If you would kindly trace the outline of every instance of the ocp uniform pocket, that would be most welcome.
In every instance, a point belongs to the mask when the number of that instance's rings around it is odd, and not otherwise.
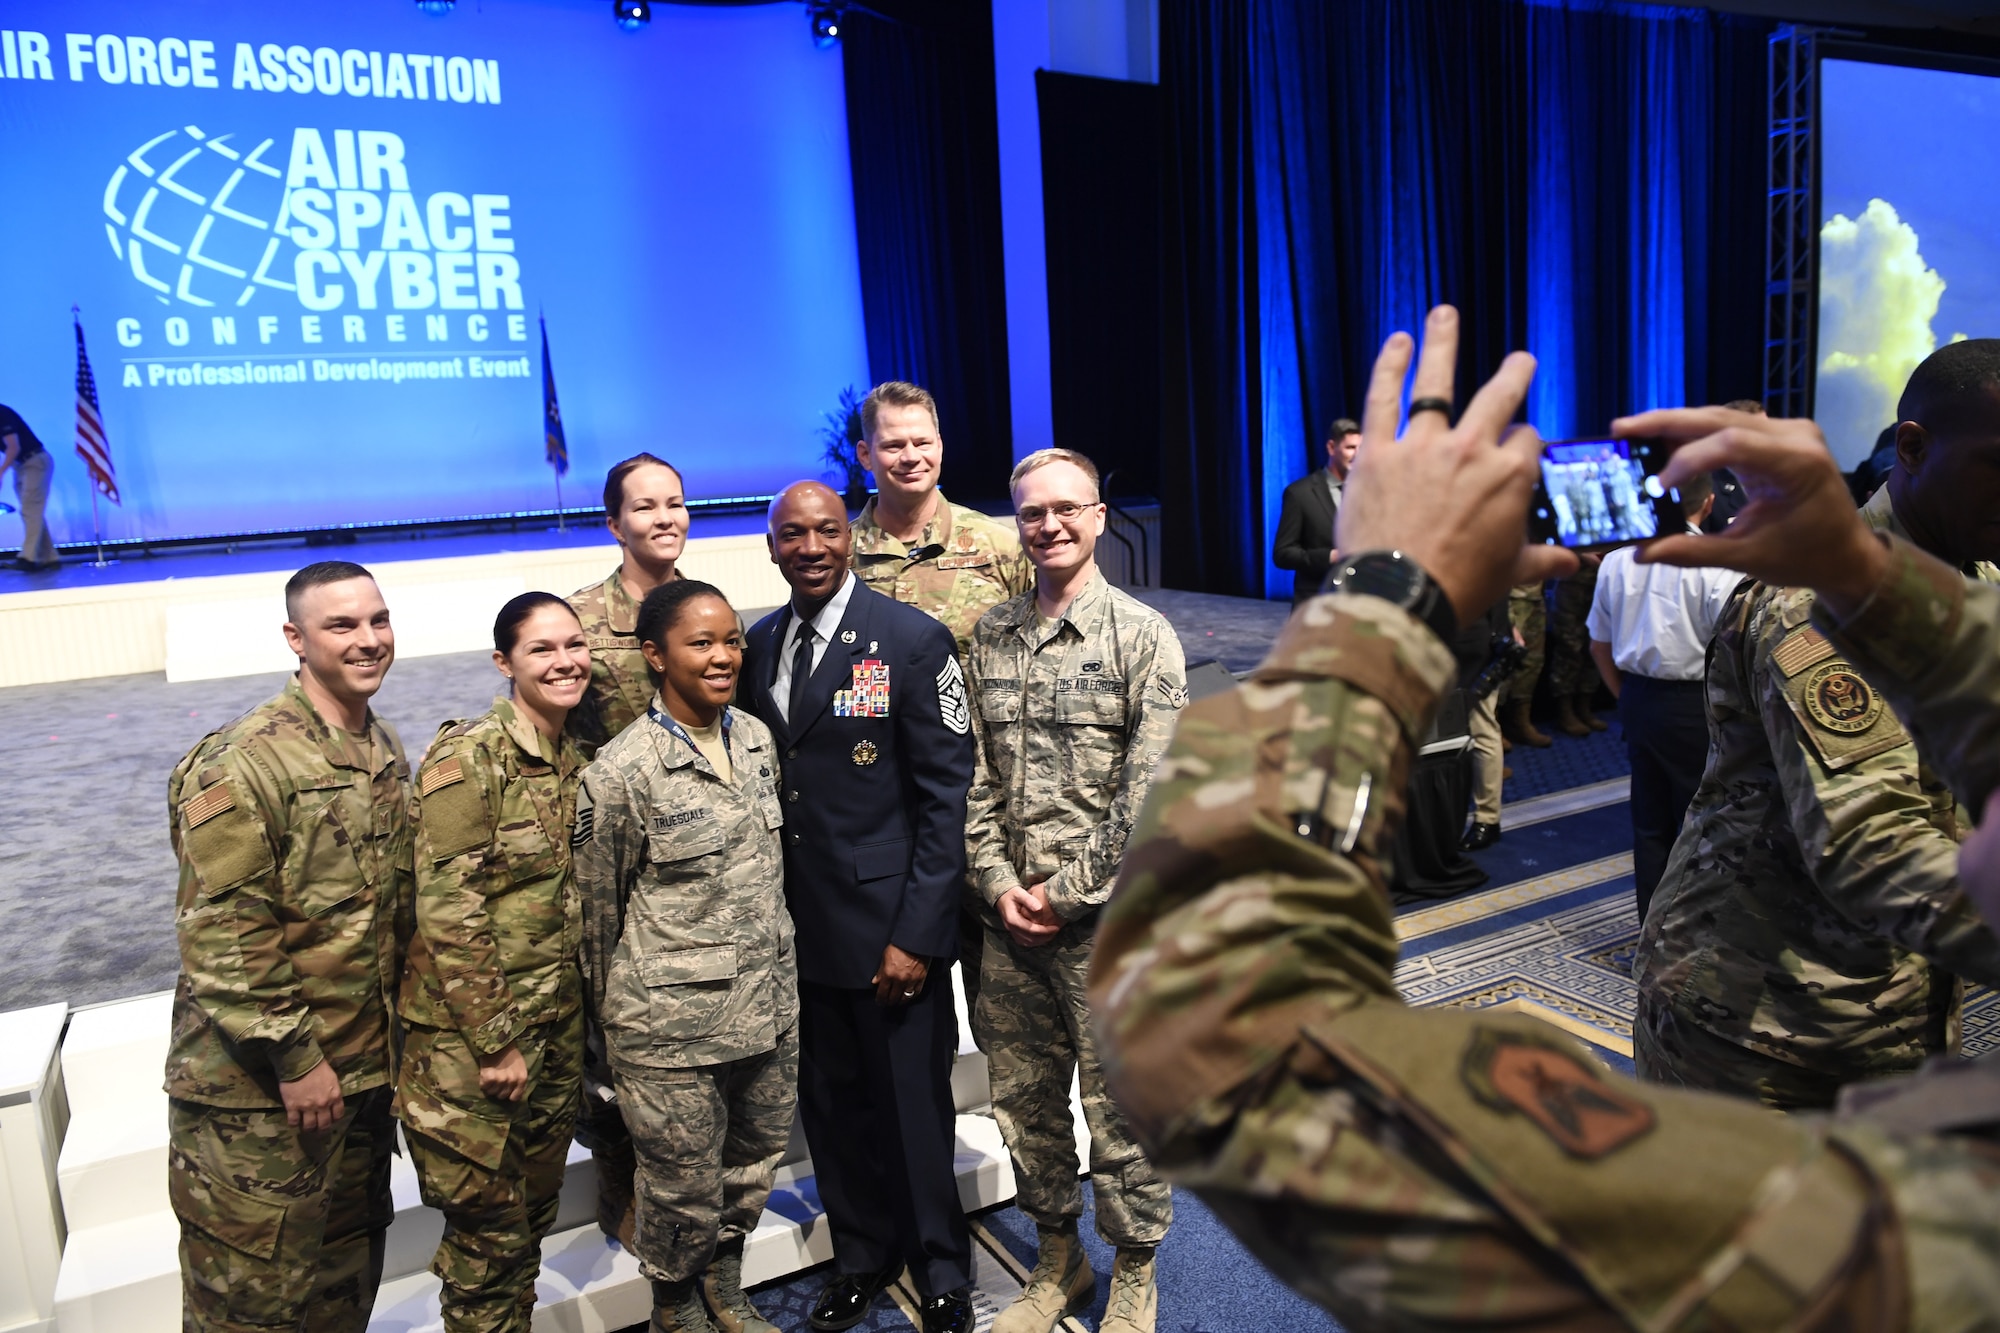
[[[323,792],[301,792],[297,799],[304,808],[294,814],[291,824],[291,844],[286,860],[285,878],[296,910],[307,919],[319,917],[360,896],[369,886],[355,848],[357,839],[367,835],[367,826],[349,830],[341,808],[343,792],[335,792],[318,801]]]

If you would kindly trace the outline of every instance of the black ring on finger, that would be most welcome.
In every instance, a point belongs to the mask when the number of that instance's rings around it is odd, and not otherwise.
[[[1437,412],[1445,416],[1448,424],[1452,418],[1453,404],[1447,399],[1436,397],[1425,397],[1411,400],[1408,407],[1407,417],[1412,420],[1419,414],[1427,412]]]

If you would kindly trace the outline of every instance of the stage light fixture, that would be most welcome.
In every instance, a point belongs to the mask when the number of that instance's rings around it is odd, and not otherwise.
[[[619,26],[628,31],[635,31],[648,25],[652,16],[649,0],[614,0],[614,17]]]
[[[416,0],[416,6],[421,12],[434,15],[445,15],[451,13],[455,6],[455,0]]]
[[[821,49],[830,49],[838,44],[841,34],[841,10],[836,6],[824,4],[810,4],[808,10],[812,37],[815,45]]]

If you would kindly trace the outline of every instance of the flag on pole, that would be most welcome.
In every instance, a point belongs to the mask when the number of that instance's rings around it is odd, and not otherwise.
[[[77,351],[75,452],[87,467],[94,489],[115,504],[120,502],[114,468],[99,408],[99,401],[93,373],[88,358],[79,314],[73,306]]]
[[[565,435],[558,404],[557,393],[549,353],[545,318],[540,316],[544,401],[545,452],[546,460],[559,477],[567,473],[569,462]]]

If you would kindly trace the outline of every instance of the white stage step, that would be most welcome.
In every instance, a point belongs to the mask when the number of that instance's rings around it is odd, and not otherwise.
[[[56,1318],[63,1333],[171,1333],[179,1327],[178,1226],[166,1198],[167,1107],[161,1088],[170,1022],[171,994],[162,993],[76,1012],[61,1053],[73,1114],[56,1171],[70,1230],[55,1288]],[[595,1229],[595,1166],[587,1150],[572,1143],[555,1232],[546,1243],[536,1328],[575,1333],[626,1327],[646,1319],[650,1294],[631,1257]],[[391,1166],[396,1217],[388,1236],[384,1281],[371,1327],[386,1331],[438,1328],[437,1281],[426,1271],[442,1230],[442,1217],[422,1205],[410,1160],[400,1155]],[[770,1282],[833,1257],[797,1126],[764,1219],[746,1247],[745,1282]],[[969,1212],[1003,1203],[1015,1194],[1011,1165],[989,1111],[985,1059],[971,1045],[960,993],[961,1054],[953,1073],[958,1142],[956,1169],[961,1197]]]

